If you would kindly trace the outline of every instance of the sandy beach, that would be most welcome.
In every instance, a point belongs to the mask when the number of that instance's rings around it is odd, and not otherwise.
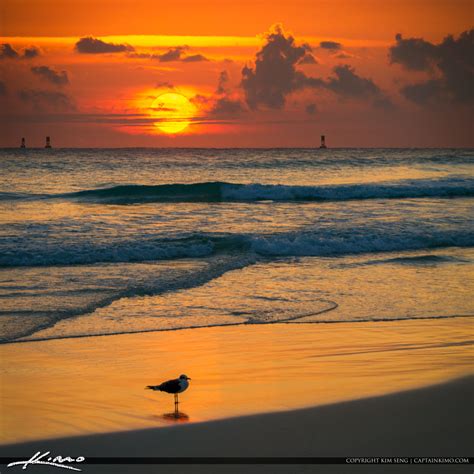
[[[4,369],[2,375],[2,456],[21,456],[45,449],[67,455],[102,456],[449,456],[469,456],[469,432],[472,428],[472,378],[466,378],[472,371],[471,318],[390,322],[390,332],[386,323],[266,325],[212,328],[10,344],[1,347]],[[191,388],[180,397],[180,420],[170,417],[173,408],[172,396],[144,390],[145,385],[176,376],[183,371],[193,378]],[[116,465],[105,471],[105,466],[87,466],[84,472],[118,472]],[[311,472],[317,466],[300,466],[294,472]],[[169,465],[165,469],[155,466],[158,472],[182,472]],[[132,472],[146,472],[146,466],[134,466]],[[237,466],[226,466],[226,472],[240,472]]]
[[[450,458],[459,463],[472,449],[471,436],[474,425],[472,402],[474,391],[474,377],[467,377],[449,383],[390,395],[275,414],[265,414],[164,428],[58,439],[1,447],[1,456],[24,456],[26,460],[36,451],[58,453],[65,455],[91,457],[249,457],[347,457],[347,464],[333,466],[303,465],[194,465],[82,465],[83,472],[317,472],[417,472],[471,472],[472,466],[451,464],[395,465],[379,465],[381,457],[413,457],[420,463],[422,457]],[[357,464],[362,456],[373,460],[364,465]]]

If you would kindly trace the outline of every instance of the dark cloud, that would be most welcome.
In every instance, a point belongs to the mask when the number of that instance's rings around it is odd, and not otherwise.
[[[24,49],[22,55],[16,50],[8,43],[0,44],[0,59],[31,59],[40,55],[39,49],[33,46]]]
[[[371,79],[362,77],[357,75],[352,67],[348,65],[338,65],[333,70],[335,77],[330,78],[326,81],[325,86],[328,89],[343,97],[351,98],[367,98],[379,94],[380,90]]]
[[[61,86],[65,85],[69,83],[67,72],[65,71],[58,72],[52,69],[47,66],[37,66],[30,69],[35,74],[50,82],[55,85]]]
[[[8,43],[4,43],[0,45],[0,59],[15,59],[19,57],[20,56],[18,52],[9,44]]]
[[[198,94],[190,99],[192,103],[199,107],[203,113],[205,117],[212,118],[212,117],[229,118],[240,115],[247,111],[244,105],[240,100],[227,95],[219,96],[205,96]]]
[[[240,100],[234,99],[225,96],[217,99],[209,111],[210,115],[221,117],[233,117],[241,114],[246,111],[243,105]]]
[[[203,107],[207,106],[211,103],[212,99],[201,94],[197,94],[188,100],[197,106],[201,106]]]
[[[409,70],[424,71],[432,76],[429,80],[415,84],[404,86],[400,92],[408,99],[420,104],[438,101],[446,101],[470,103],[474,102],[474,39],[474,29],[460,33],[458,39],[448,35],[440,44],[433,44],[420,38],[414,38],[404,39],[401,34],[396,35],[396,44],[389,49],[389,56],[391,63],[397,63]]]
[[[229,81],[229,76],[226,70],[222,71],[221,72],[219,76],[218,83],[218,85],[216,91],[217,94],[223,94],[227,92],[227,85]]]
[[[39,90],[26,89],[21,91],[17,94],[23,102],[31,104],[35,110],[40,111],[49,109],[66,111],[69,110],[75,110],[75,106],[71,98],[62,92]]]
[[[193,55],[187,56],[182,59],[182,62],[197,62],[208,61],[210,60],[201,54],[197,54]]]
[[[321,48],[333,51],[337,51],[341,49],[342,48],[342,44],[337,42],[331,41],[323,41],[319,43],[320,48]]]
[[[443,96],[443,85],[441,81],[437,80],[428,80],[428,81],[421,83],[404,86],[401,90],[402,95],[403,95],[408,99],[412,101],[421,105],[433,101],[437,97]]]
[[[300,88],[302,73],[296,70],[296,65],[311,49],[309,45],[305,44],[297,46],[292,36],[286,37],[281,26],[276,24],[266,36],[267,42],[256,55],[255,68],[245,66],[242,71],[242,80],[241,84],[244,90],[247,103],[251,109],[256,109],[261,105],[274,109],[281,109],[285,104],[286,95]]]
[[[390,108],[394,107],[390,100],[380,88],[369,78],[365,78],[360,76],[356,73],[355,69],[348,65],[339,65],[333,68],[334,76],[324,79],[305,76],[301,78],[301,82],[304,87],[329,90],[341,98],[344,99],[370,100],[377,107]]]
[[[389,108],[394,107],[389,99],[373,81],[372,79],[359,76],[352,67],[346,64],[334,67],[333,71],[335,75],[324,82],[323,87],[333,92],[342,98],[355,99],[371,99],[376,107]]]
[[[187,47],[177,47],[173,49],[171,49],[165,53],[160,55],[154,55],[153,54],[152,59],[157,59],[161,62],[166,62],[177,61],[181,59],[181,56]]]
[[[339,65],[333,68],[334,75],[326,79],[305,76],[300,78],[303,87],[326,89],[332,92],[343,99],[348,99],[371,100],[373,104],[378,107],[391,108],[393,105],[390,100],[380,88],[374,83],[372,79],[359,76],[351,65]]]
[[[302,65],[305,64],[318,64],[317,60],[316,60],[312,54],[308,53],[306,53],[306,55],[300,60],[299,60],[298,64]]]
[[[174,89],[174,85],[171,83],[167,81],[162,81],[164,82],[160,82],[155,85],[156,88],[163,88]]]
[[[194,96],[191,100],[203,112],[205,117],[211,118],[215,117],[222,118],[230,118],[238,116],[247,111],[246,108],[240,99],[232,96],[231,90],[228,85],[230,80],[228,72],[224,70],[219,73],[218,82],[215,94],[212,96],[205,96],[198,94]]]
[[[77,52],[84,54],[94,54],[115,53],[132,51],[135,49],[131,46],[126,44],[119,44],[107,43],[99,39],[91,37],[83,37],[75,44],[75,48]]]
[[[395,38],[397,43],[389,49],[389,56],[391,63],[397,63],[401,64],[407,69],[420,71],[424,70],[431,69],[436,50],[436,46],[419,38],[403,39],[401,34],[397,34]]]
[[[312,51],[308,44],[296,45],[293,36],[286,36],[281,26],[277,25],[266,36],[267,42],[256,55],[255,68],[243,67],[241,85],[244,90],[247,104],[252,109],[256,109],[262,105],[272,109],[281,109],[285,104],[286,96],[295,91],[305,88],[318,88],[330,90],[341,98],[364,99],[371,99],[374,105],[387,107],[391,104],[389,100],[374,82],[369,78],[365,78],[356,74],[355,70],[348,65],[338,65],[333,70],[335,76],[325,79],[307,76],[296,68]]]
[[[33,46],[24,49],[23,56],[24,58],[31,59],[36,57],[40,55],[40,53],[39,49]]]
[[[187,46],[179,46],[174,48],[173,48],[164,53],[160,54],[134,53],[129,54],[130,57],[137,58],[146,58],[163,62],[173,62],[177,61],[186,62],[192,62],[209,61],[206,57],[200,54],[198,54],[187,56],[183,56],[184,52],[190,48]]]
[[[7,95],[7,90],[5,82],[1,81],[0,82],[0,96],[4,96]]]
[[[306,113],[308,113],[310,115],[315,115],[317,112],[317,108],[316,104],[312,103],[310,104],[309,104],[305,107]]]

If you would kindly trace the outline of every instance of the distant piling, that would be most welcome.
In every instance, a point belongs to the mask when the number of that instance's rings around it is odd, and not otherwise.
[[[20,148],[26,148],[26,144],[25,139],[23,136],[21,139],[21,143]]]
[[[47,135],[46,140],[45,148],[52,148],[51,143],[50,136],[48,136]]]
[[[320,149],[326,149],[327,147],[325,141],[325,135],[321,135]]]

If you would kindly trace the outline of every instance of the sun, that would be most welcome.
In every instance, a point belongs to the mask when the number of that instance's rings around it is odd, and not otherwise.
[[[175,92],[167,92],[158,96],[153,102],[150,108],[150,112],[152,117],[158,120],[153,124],[161,131],[168,134],[178,134],[189,126],[196,112],[196,107],[190,102],[186,96]]]

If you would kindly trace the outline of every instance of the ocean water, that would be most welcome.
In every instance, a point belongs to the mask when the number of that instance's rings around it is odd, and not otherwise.
[[[474,150],[462,149],[25,149],[0,149],[1,176],[0,191],[0,342],[9,342],[237,324],[314,323],[383,320],[388,322],[401,319],[465,317],[474,315],[473,285],[474,245]]]

